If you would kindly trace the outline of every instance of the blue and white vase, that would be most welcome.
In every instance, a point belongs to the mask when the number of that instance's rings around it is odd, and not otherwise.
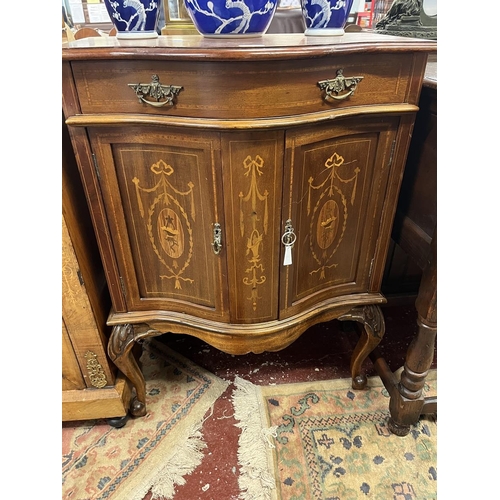
[[[232,38],[253,37],[262,35],[267,31],[278,5],[278,0],[184,0],[186,8],[197,30],[205,37]]]
[[[305,35],[318,36],[336,36],[345,34],[344,27],[353,4],[353,0],[301,0],[302,10],[306,28]]]
[[[159,2],[164,0],[104,0],[105,6],[117,32],[116,37],[122,39],[134,39],[155,38],[158,36],[157,27],[159,11]]]

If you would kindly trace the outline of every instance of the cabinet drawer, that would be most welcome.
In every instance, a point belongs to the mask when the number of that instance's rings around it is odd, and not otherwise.
[[[74,61],[72,65],[82,113],[143,113],[168,116],[226,119],[246,119],[297,115],[357,106],[397,104],[409,102],[417,93],[409,92],[413,68],[413,59],[404,54],[380,54],[375,58],[367,54],[356,54],[348,56],[332,56],[315,59],[248,62],[243,61],[132,61],[128,62],[103,60],[90,62]],[[158,75],[160,85],[182,86],[173,106],[156,107],[140,101],[129,84],[151,84],[153,74]],[[344,77],[363,77],[353,94],[342,100],[326,100],[317,82],[335,79],[340,68]]]

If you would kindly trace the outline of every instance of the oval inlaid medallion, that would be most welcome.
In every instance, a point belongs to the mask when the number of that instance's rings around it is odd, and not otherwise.
[[[318,215],[317,230],[317,242],[320,248],[326,249],[331,246],[337,234],[339,223],[339,213],[340,213],[338,205],[335,201],[330,199],[324,203]]]
[[[184,230],[180,219],[176,213],[170,208],[166,208],[161,211],[157,220],[157,225],[160,242],[163,249],[169,257],[176,259],[180,257],[184,251],[185,241]]]

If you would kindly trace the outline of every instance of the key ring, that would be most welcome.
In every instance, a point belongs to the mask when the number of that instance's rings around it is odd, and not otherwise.
[[[292,230],[288,232],[286,232],[283,234],[281,239],[283,244],[286,246],[291,246],[295,243],[296,239],[296,235]]]

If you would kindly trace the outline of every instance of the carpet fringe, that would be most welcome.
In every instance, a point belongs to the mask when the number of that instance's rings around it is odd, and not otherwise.
[[[63,454],[71,453],[63,470],[63,498],[95,500],[143,500],[152,490],[152,499],[173,499],[178,486],[185,484],[184,476],[191,474],[199,467],[206,453],[207,444],[204,440],[202,429],[205,422],[213,417],[215,403],[230,385],[230,381],[218,377],[158,341],[153,339],[144,341],[142,362],[147,388],[158,388],[158,394],[165,392],[165,399],[151,399],[149,412],[143,417],[131,420],[124,429],[116,430],[96,420],[84,428],[88,436],[83,436],[77,424],[76,429],[69,426],[66,433],[63,424]],[[178,389],[178,396],[170,392],[172,382]],[[173,379],[168,378],[171,372],[175,373]]]
[[[132,491],[123,492],[125,496],[117,495],[116,500],[143,500],[147,493],[151,491],[151,500],[169,500],[174,498],[176,491],[176,486],[183,486],[186,482],[185,476],[190,475],[201,463],[204,456],[203,450],[208,447],[204,440],[202,430],[205,421],[213,415],[213,406],[218,398],[230,384],[230,382],[214,376],[211,386],[205,393],[203,397],[203,401],[211,400],[211,406],[207,408],[202,406],[193,412],[192,417],[197,418],[190,427],[177,434],[174,428],[173,444],[163,451],[158,453],[156,459],[149,462],[149,470],[140,487]],[[171,351],[170,356],[175,358],[182,363],[189,364],[188,360],[179,354]],[[153,341],[152,345],[157,349],[168,352],[169,350]]]
[[[277,426],[268,427],[261,406],[259,392],[259,387],[239,377],[235,377],[234,383],[236,387],[233,393],[232,398],[234,409],[234,417],[238,422],[235,426],[241,429],[238,450],[238,460],[240,467],[239,483],[241,500],[272,500],[272,492],[275,488],[275,479],[269,449],[274,448],[273,439],[277,434]]]
[[[173,455],[165,461],[163,465],[158,471],[155,479],[151,487],[152,499],[170,499],[174,497],[176,485],[184,485],[186,482],[185,476],[190,474],[200,465],[204,455],[203,452],[207,445],[203,438],[201,430],[203,422],[199,422],[189,432],[184,443],[180,443],[176,450],[173,450]]]

